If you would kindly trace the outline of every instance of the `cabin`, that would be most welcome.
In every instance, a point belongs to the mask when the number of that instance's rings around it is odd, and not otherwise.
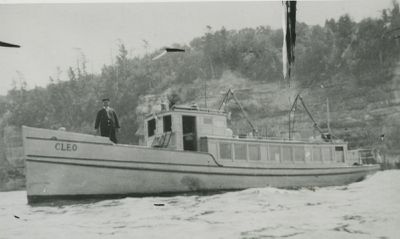
[[[200,151],[200,138],[208,136],[225,137],[232,137],[232,131],[227,126],[227,114],[221,111],[208,109],[201,109],[195,105],[193,106],[174,106],[171,110],[167,110],[164,108],[159,112],[146,116],[144,124],[145,138],[146,146],[151,147],[170,148],[168,149],[195,151]]]
[[[227,125],[227,113],[219,110],[198,108],[195,104],[192,106],[175,106],[168,110],[164,106],[160,112],[147,115],[144,122],[145,145],[149,147],[189,151],[207,152],[213,155],[218,160],[237,162],[260,162],[274,164],[280,164],[284,163],[293,164],[303,164],[307,163],[324,164],[342,164],[346,162],[347,154],[347,143],[343,142],[335,142],[296,140],[281,139],[277,140],[258,137],[250,137],[244,138],[233,135],[232,131]]]

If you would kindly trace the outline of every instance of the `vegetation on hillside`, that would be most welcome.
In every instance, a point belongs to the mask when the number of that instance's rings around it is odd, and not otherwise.
[[[69,81],[62,81],[56,77],[51,77],[49,83],[45,88],[39,87],[29,90],[24,82],[10,90],[5,98],[0,98],[1,129],[6,125],[20,126],[24,125],[55,129],[62,126],[72,131],[93,133],[95,113],[101,105],[100,98],[111,97],[113,106],[118,114],[123,129],[119,135],[120,143],[136,143],[135,133],[140,124],[136,110],[142,96],[152,94],[159,94],[169,90],[173,93],[175,98],[185,102],[197,100],[203,96],[202,84],[222,78],[227,71],[248,82],[248,87],[265,83],[282,83],[282,30],[274,30],[267,26],[261,26],[254,29],[229,30],[224,28],[214,31],[210,26],[208,32],[202,36],[192,40],[189,45],[174,45],[188,50],[183,54],[171,54],[157,60],[151,60],[159,51],[148,54],[142,57],[128,58],[126,47],[121,43],[115,64],[104,66],[100,74],[91,74],[86,71],[86,62],[82,61],[81,65],[68,70]],[[367,18],[357,23],[347,15],[326,21],[324,26],[309,26],[303,23],[297,23],[296,61],[292,79],[300,89],[313,89],[317,92],[321,92],[321,85],[327,89],[323,92],[336,100],[332,110],[346,112],[362,110],[370,103],[392,100],[390,83],[394,76],[394,71],[400,55],[400,42],[391,35],[392,30],[400,27],[400,10],[398,2],[393,2],[393,7],[383,11],[378,19]],[[249,111],[259,119],[275,116],[254,103],[249,105]],[[311,103],[311,109],[325,100],[315,98]],[[389,147],[399,147],[398,143],[390,142]],[[371,122],[379,122],[379,118],[374,118]],[[282,109],[274,111],[282,115]],[[390,122],[390,128],[396,123]]]

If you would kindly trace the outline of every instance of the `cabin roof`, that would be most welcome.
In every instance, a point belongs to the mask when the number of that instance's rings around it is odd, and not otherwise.
[[[174,106],[169,110],[163,110],[153,113],[147,114],[145,118],[146,120],[155,116],[160,116],[168,114],[180,113],[195,114],[215,115],[217,115],[226,116],[226,112],[222,110],[213,109],[209,108],[200,108],[196,106],[193,106],[181,105],[179,106]]]

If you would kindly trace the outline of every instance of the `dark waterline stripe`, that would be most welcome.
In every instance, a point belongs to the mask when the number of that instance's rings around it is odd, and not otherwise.
[[[308,177],[312,177],[338,175],[354,174],[361,173],[365,173],[371,171],[375,171],[378,169],[369,169],[360,171],[340,172],[325,173],[303,174],[253,174],[245,173],[239,174],[241,173],[210,172],[192,171],[179,170],[173,169],[174,170],[162,169],[154,169],[150,168],[130,167],[112,166],[100,165],[92,165],[79,163],[65,162],[58,162],[43,160],[30,159],[26,159],[26,161],[31,162],[40,163],[59,164],[86,167],[105,168],[110,169],[131,170],[142,171],[146,171],[163,172],[170,173],[193,174],[215,175],[236,176],[254,176],[258,177],[262,176],[265,177],[269,176],[274,177],[293,177],[297,176]]]
[[[54,159],[79,160],[95,161],[108,162],[128,163],[145,164],[162,165],[185,166],[201,167],[214,168],[220,168],[220,166],[214,165],[203,165],[195,164],[173,163],[156,162],[134,161],[115,160],[105,159],[98,159],[88,158],[70,157],[53,156],[35,155],[27,155],[27,157],[41,158]],[[270,169],[277,170],[319,170],[352,169],[356,169],[362,167],[366,166],[355,166],[333,167],[325,167],[319,168],[315,167],[311,168],[284,168],[262,167],[254,167],[232,166],[225,166],[224,164],[223,168],[236,169],[243,169],[266,170],[264,169],[272,170]]]
[[[83,158],[73,157],[50,156],[35,155],[27,155],[27,157],[41,158],[54,159],[58,159],[77,160],[83,160],[92,161],[110,162],[125,163],[144,164],[165,165],[184,166],[204,167],[213,167],[218,168],[218,166],[214,165],[205,165],[193,164],[173,163],[155,162],[135,161],[114,160],[106,159]]]

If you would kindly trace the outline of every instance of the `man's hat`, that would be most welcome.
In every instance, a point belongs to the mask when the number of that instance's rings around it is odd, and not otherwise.
[[[108,98],[104,98],[102,99],[103,103],[105,101],[110,101],[110,99]]]

